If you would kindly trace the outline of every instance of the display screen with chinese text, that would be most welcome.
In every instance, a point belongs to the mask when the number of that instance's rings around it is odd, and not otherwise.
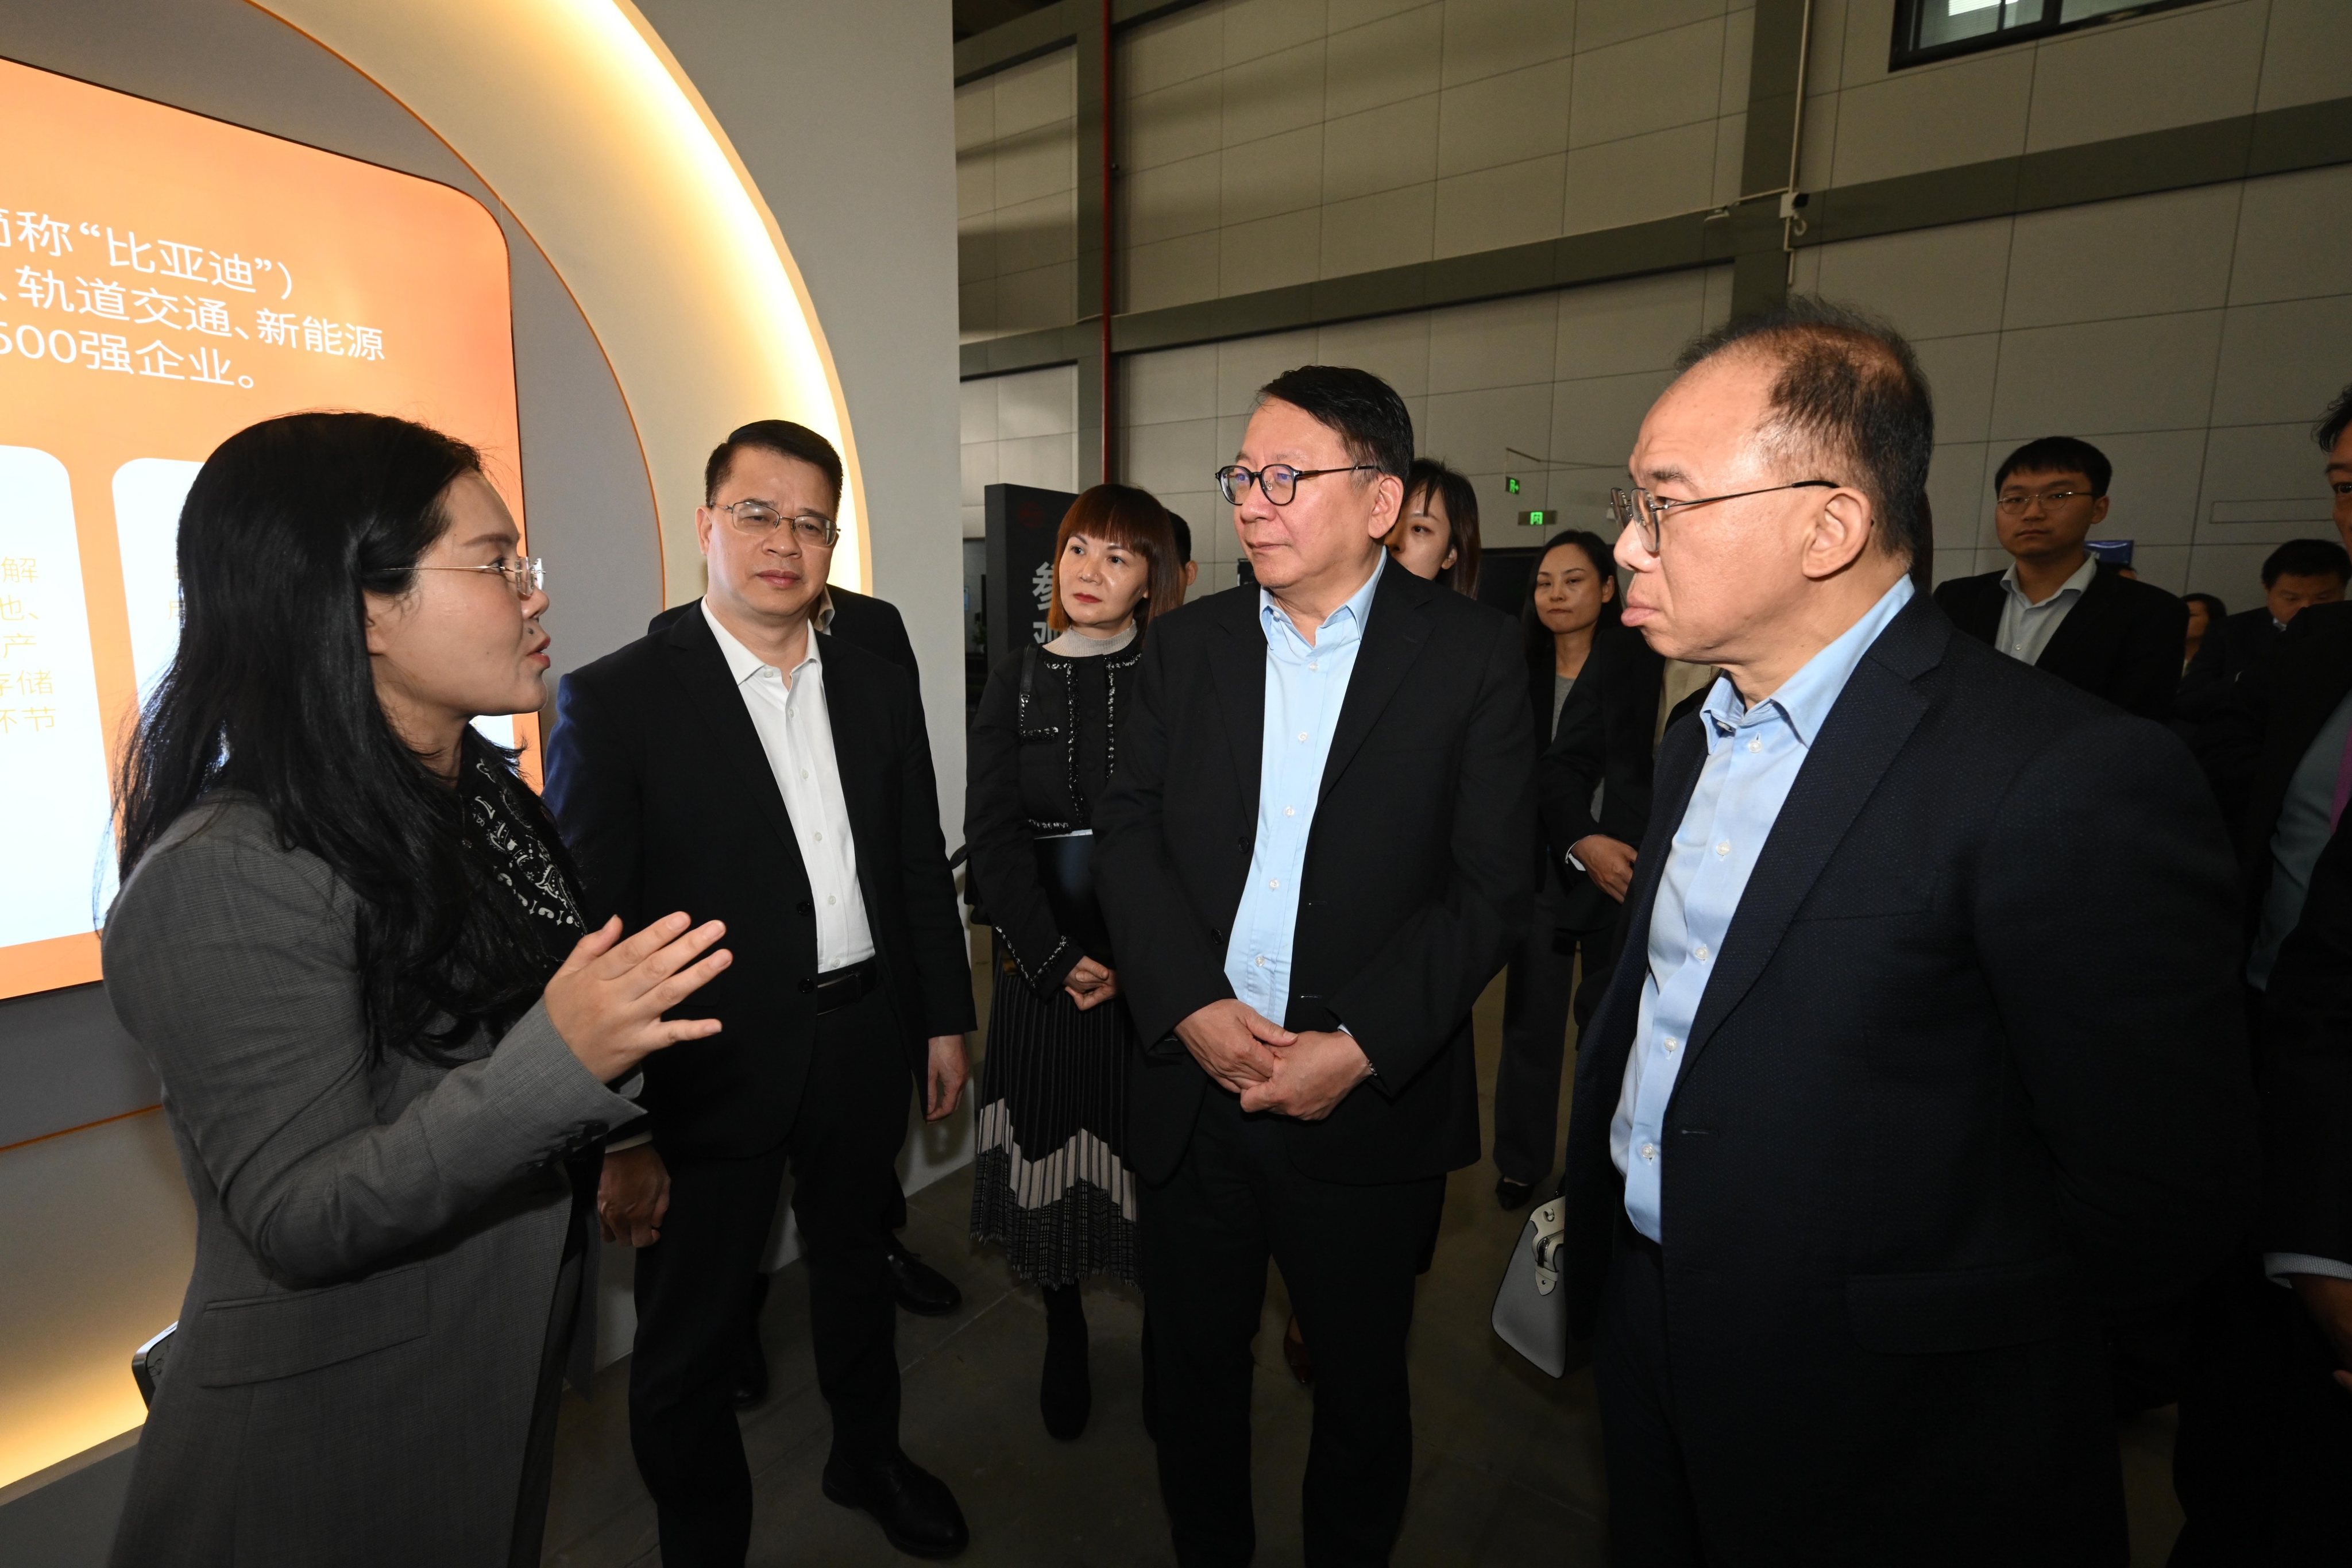
[[[180,630],[175,546],[180,504],[199,465],[222,438],[261,419],[306,408],[362,409],[421,420],[476,445],[516,517],[522,517],[507,248],[498,223],[477,201],[445,185],[4,60],[0,60],[0,998],[100,979],[98,930],[114,887],[110,779],[144,691],[171,662]],[[535,737],[527,719],[494,732],[529,747]]]

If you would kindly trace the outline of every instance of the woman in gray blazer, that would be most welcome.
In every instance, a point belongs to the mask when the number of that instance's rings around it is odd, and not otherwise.
[[[561,839],[504,752],[470,727],[475,716],[536,710],[547,662],[541,572],[469,447],[415,424],[365,414],[306,414],[268,421],[229,437],[203,466],[182,512],[178,546],[184,626],[175,661],[146,705],[127,762],[118,812],[122,886],[103,937],[109,998],[155,1064],[198,1222],[194,1270],[144,1432],[112,1561],[125,1568],[261,1564],[462,1568],[539,1563],[561,1374],[589,1366],[597,1150],[606,1133],[632,1117],[635,1067],[652,1049],[716,1032],[716,1023],[661,1018],[727,963],[718,928],[675,914],[621,942],[618,922],[586,933]]]

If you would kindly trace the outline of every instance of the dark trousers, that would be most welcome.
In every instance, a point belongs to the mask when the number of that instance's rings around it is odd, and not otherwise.
[[[2211,1568],[2341,1561],[2352,1538],[2352,1396],[2332,1379],[2333,1351],[2294,1293],[2264,1279],[2259,1258],[2249,1254],[2208,1286],[2182,1366],[2174,1485],[2187,1517],[2169,1560],[2174,1568]]]
[[[656,1502],[663,1560],[668,1568],[740,1568],[749,1549],[751,1483],[730,1394],[749,1334],[752,1280],[768,1241],[787,1163],[811,1280],[811,1334],[819,1386],[833,1414],[835,1452],[856,1463],[880,1463],[898,1453],[899,1382],[894,1349],[894,1296],[885,1256],[896,1185],[894,1163],[904,1135],[912,1081],[888,998],[878,993],[817,1019],[815,1047],[797,1119],[776,1151],[748,1159],[672,1159],[670,1203],[660,1240],[638,1253],[635,1296],[638,1317],[631,1376],[630,1436],[640,1471]]]
[[[1701,1568],[1706,1562],[1674,1411],[1668,1369],[1663,1258],[1658,1247],[1639,1235],[1621,1214],[1596,1332],[1593,1371],[1602,1423],[1605,1471],[1610,1492],[1609,1531],[1611,1563],[1628,1568]]]
[[[1412,1468],[1411,1410],[1405,1356],[1417,1273],[1433,1244],[1444,1200],[1444,1177],[1368,1187],[1314,1181],[1291,1167],[1277,1117],[1242,1115],[1236,1096],[1211,1087],[1182,1163],[1165,1184],[1142,1188],[1139,1216],[1158,1401],[1156,1429],[1160,1480],[1180,1564],[1246,1564],[1255,1547],[1250,1471],[1252,1341],[1259,1327],[1269,1257],[1279,1266],[1315,1360],[1314,1420],[1303,1490],[1305,1562],[1311,1566],[1387,1563],[1402,1522]]]
[[[1536,1187],[1551,1173],[1559,1138],[1558,1111],[1571,1004],[1583,998],[1574,981],[1580,950],[1588,975],[1605,972],[1608,929],[1566,936],[1554,930],[1560,899],[1548,879],[1537,900],[1535,915],[1507,968],[1503,1040],[1495,1095],[1495,1165],[1501,1175]],[[1580,1028],[1590,1014],[1580,1006],[1575,1009]]]

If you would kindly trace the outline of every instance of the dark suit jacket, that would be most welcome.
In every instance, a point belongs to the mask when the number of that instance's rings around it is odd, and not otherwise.
[[[1531,732],[1520,629],[1509,617],[1384,561],[1328,759],[1305,861],[1286,1028],[1349,1028],[1377,1072],[1321,1122],[1286,1122],[1282,1130],[1293,1165],[1317,1179],[1370,1184],[1433,1175],[1475,1162],[1481,1148],[1470,1010],[1528,920],[1537,870]],[[1166,1179],[1185,1151],[1209,1079],[1171,1035],[1181,1019],[1233,992],[1223,973],[1225,948],[1249,872],[1259,806],[1266,652],[1256,589],[1235,588],[1153,619],[1121,742],[1120,764],[1095,813],[1100,890],[1119,956],[1120,984],[1144,1042],[1130,1089],[1129,1163],[1147,1182]]]
[[[2159,720],[2170,716],[2188,632],[2185,602],[2165,591],[2123,575],[2103,562],[2036,661],[2036,667],[2108,700],[2127,712]],[[1999,572],[1948,581],[1935,590],[1934,599],[1958,629],[1988,646],[1997,637],[2004,595]]]
[[[2232,689],[2241,677],[2264,660],[2284,633],[2264,605],[2231,616],[2209,629],[2197,655],[2183,671],[2176,700],[2175,717],[2191,726],[2211,723],[2228,704]]]
[[[835,613],[827,632],[835,639],[858,647],[904,669],[920,689],[921,671],[899,612],[889,601],[838,587],[827,587]],[[646,629],[649,636],[662,630],[701,605],[699,599],[662,611],[650,620]]]
[[[2178,740],[1958,635],[1929,602],[1913,601],[1869,648],[1813,741],[1722,943],[1686,1045],[1662,1135],[1664,1279],[1676,1415],[1696,1489],[1759,1562],[2078,1563],[2122,1560],[2124,1522],[2102,1325],[2161,1316],[2228,1255],[2251,1216],[2253,1110],[2235,970],[2233,871],[2222,824]],[[1568,1151],[1566,1261],[1574,1323],[1593,1324],[1623,1200],[1608,1139],[1635,1031],[1654,898],[1706,755],[1698,721],[1682,721],[1664,736],[1618,973],[1580,1052]]]
[[[2263,1252],[2288,1252],[2352,1262],[2352,834],[2339,829],[2315,865],[2301,918],[2283,946],[2267,986],[2259,1072],[2263,1154],[2263,1203],[2256,1242]]]
[[[720,1035],[673,1047],[647,1060],[643,1100],[660,1147],[717,1157],[745,1157],[775,1147],[793,1125],[816,1017],[806,988],[816,973],[815,922],[808,877],[763,749],[707,620],[699,614],[676,616],[664,629],[565,677],[547,753],[546,795],[582,872],[592,925],[617,911],[630,929],[674,910],[726,921],[734,963],[681,1008],[686,1016],[720,1018]],[[827,708],[856,848],[858,883],[913,1079],[925,1072],[928,1037],[972,1028],[973,1011],[961,922],[945,858],[930,752],[914,683],[903,671],[835,636],[819,640]]]
[[[1538,801],[1549,863],[1569,890],[1566,929],[1591,931],[1612,922],[1621,906],[1564,858],[1572,844],[1596,832],[1638,847],[1647,825],[1651,804],[1653,744],[1664,663],[1639,634],[1613,622],[1602,626],[1538,765]],[[1598,817],[1591,809],[1596,786],[1602,795]],[[1549,718],[1548,689],[1541,715]]]
[[[2352,602],[2310,605],[2299,612],[2270,648],[2230,687],[2228,701],[2199,733],[2199,755],[2235,830],[2250,928],[2258,920],[2271,874],[2270,846],[2292,777],[2326,719],[2352,688]]]

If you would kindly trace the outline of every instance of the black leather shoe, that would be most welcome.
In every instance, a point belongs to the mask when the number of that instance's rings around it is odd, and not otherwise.
[[[1496,1182],[1495,1194],[1500,1206],[1507,1212],[1514,1212],[1526,1206],[1534,1195],[1532,1184],[1518,1182],[1507,1177],[1501,1177]]]
[[[952,1281],[894,1241],[886,1255],[899,1308],[911,1313],[925,1316],[944,1316],[958,1310],[962,1300],[960,1289]]]
[[[731,1392],[733,1407],[740,1411],[751,1410],[764,1403],[769,1393],[769,1372],[763,1350],[755,1334],[748,1352],[740,1367]]]
[[[877,1519],[892,1547],[908,1555],[929,1559],[952,1558],[964,1551],[970,1542],[966,1522],[948,1487],[901,1454],[879,1466],[855,1466],[836,1457],[828,1459],[821,1481],[824,1495],[839,1505],[866,1510]]]

